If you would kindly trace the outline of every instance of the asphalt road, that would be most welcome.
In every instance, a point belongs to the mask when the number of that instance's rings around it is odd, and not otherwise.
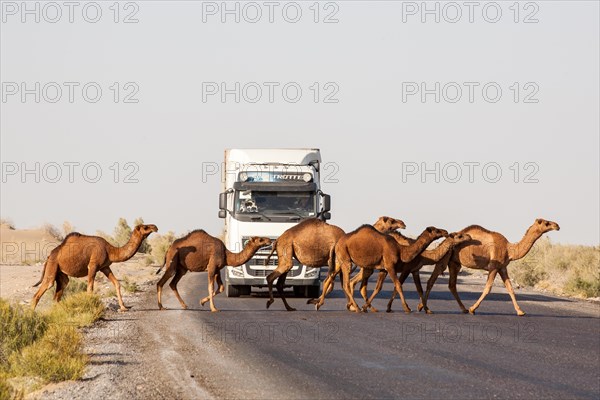
[[[546,296],[538,293],[518,291],[517,296],[527,316],[518,318],[503,287],[496,286],[475,315],[462,314],[447,289],[447,280],[442,278],[433,292],[430,308],[436,313],[432,315],[414,312],[408,315],[401,311],[399,301],[395,302],[396,313],[350,313],[338,285],[319,312],[304,299],[290,297],[289,302],[299,311],[286,313],[279,299],[266,311],[264,295],[229,299],[223,293],[215,298],[219,313],[212,313],[197,303],[206,293],[206,273],[189,273],[180,281],[179,290],[191,309],[182,311],[167,285],[163,301],[170,310],[158,311],[152,289],[130,312],[119,315],[111,323],[124,319],[135,325],[135,337],[126,344],[112,350],[105,348],[92,360],[106,365],[112,377],[99,387],[84,383],[67,395],[85,398],[100,394],[114,398],[331,398],[338,399],[361,398],[526,398],[600,398],[600,307],[596,304]],[[483,287],[483,280],[459,277],[459,290],[466,305],[473,304]],[[383,311],[392,286],[387,283],[374,305]],[[411,280],[404,285],[409,304],[414,310],[417,302]],[[101,382],[104,373],[99,370],[86,380]],[[59,392],[53,397],[60,398],[67,394]],[[120,354],[109,362],[111,354]]]

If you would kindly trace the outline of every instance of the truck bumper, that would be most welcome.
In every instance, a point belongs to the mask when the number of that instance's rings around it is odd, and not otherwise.
[[[267,285],[266,279],[262,277],[260,278],[241,278],[227,277],[227,283],[231,285],[245,285],[259,287],[266,287]],[[320,286],[320,280],[318,276],[316,278],[304,279],[287,279],[285,283],[285,287],[298,286]]]

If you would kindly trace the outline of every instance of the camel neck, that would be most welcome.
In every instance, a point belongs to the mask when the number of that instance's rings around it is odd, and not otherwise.
[[[524,257],[530,250],[535,242],[541,237],[541,234],[530,227],[526,232],[522,239],[516,243],[510,243],[508,247],[508,256],[511,261],[520,259]]]
[[[241,252],[237,253],[233,253],[226,249],[226,265],[231,266],[239,266],[249,261],[258,249],[251,246],[248,243]]]
[[[423,232],[414,242],[407,246],[401,246],[401,251],[400,253],[402,262],[406,263],[411,261],[423,251],[433,240],[427,232]]]
[[[136,231],[134,231],[128,242],[123,246],[119,247],[109,246],[109,258],[111,262],[121,262],[129,260],[137,251],[143,239],[140,234]]]
[[[454,243],[451,238],[447,238],[436,248],[432,250],[424,250],[421,254],[422,257],[429,259],[434,262],[437,262],[443,258],[451,248]]]

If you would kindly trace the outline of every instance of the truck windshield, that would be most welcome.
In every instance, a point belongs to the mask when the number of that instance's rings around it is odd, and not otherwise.
[[[249,191],[237,191],[235,198],[235,210],[236,214],[245,215],[285,215],[287,214],[303,218],[315,217],[315,192],[304,192],[264,191]]]

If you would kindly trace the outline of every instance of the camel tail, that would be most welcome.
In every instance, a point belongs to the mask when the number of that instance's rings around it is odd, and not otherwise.
[[[270,260],[270,259],[275,251],[276,250],[276,246],[277,240],[276,240],[272,242],[272,249],[268,256],[267,257],[264,262],[264,265],[267,266]]]
[[[45,261],[43,269],[42,274],[39,281],[31,287],[36,287],[40,285],[42,283],[45,272],[46,267],[48,260]]]

